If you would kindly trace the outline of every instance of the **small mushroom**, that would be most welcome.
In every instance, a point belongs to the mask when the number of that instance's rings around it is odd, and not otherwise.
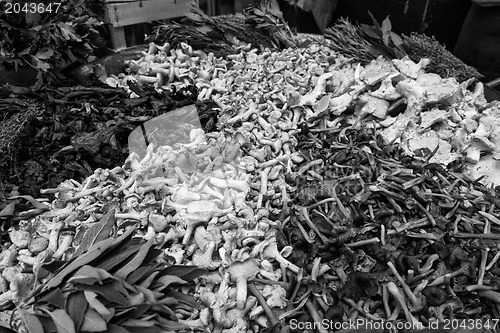
[[[299,272],[300,268],[283,257],[277,247],[277,241],[275,235],[269,239],[269,241],[260,249],[261,259],[273,259],[277,261],[282,267],[289,269],[295,273]]]
[[[465,150],[466,154],[465,160],[470,163],[475,164],[479,162],[481,155],[484,152],[488,153],[493,152],[496,148],[495,144],[490,141],[485,137],[479,136],[475,136],[471,141],[471,142],[467,149]]]
[[[234,262],[227,270],[230,275],[232,280],[236,281],[237,295],[236,297],[238,309],[244,309],[247,299],[247,283],[249,279],[254,278],[260,271],[257,260],[250,258],[244,261]]]
[[[66,229],[61,229],[59,236],[58,245],[58,247],[56,251],[53,255],[54,258],[58,260],[62,258],[66,253],[72,244],[73,239],[75,235],[75,231],[74,228],[64,228]]]

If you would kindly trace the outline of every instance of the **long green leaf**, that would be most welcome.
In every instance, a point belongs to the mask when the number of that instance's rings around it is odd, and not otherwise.
[[[157,321],[161,324],[162,328],[168,331],[170,331],[185,330],[190,329],[190,326],[185,324],[184,324],[174,321],[169,320],[159,317]]]
[[[67,276],[75,270],[89,263],[99,257],[115,240],[113,239],[108,239],[100,242],[94,245],[95,248],[91,251],[84,254],[68,264],[68,265],[63,266],[61,270],[50,280],[45,285],[42,289],[42,292],[59,286]]]
[[[70,260],[67,265],[64,265],[56,275],[50,280],[45,284],[41,291],[42,292],[46,291],[52,288],[58,287],[63,281],[67,276],[75,270],[91,262],[97,258],[107,250],[112,247],[117,246],[126,239],[134,232],[135,228],[129,228],[126,232],[119,237],[115,239],[111,238],[104,240],[91,246],[87,252],[83,254],[79,257],[74,260]]]
[[[106,333],[129,333],[131,332],[122,327],[117,325],[111,324],[113,325],[109,325],[108,330],[107,329]]]
[[[43,332],[43,326],[37,315],[31,314],[25,314],[24,318],[26,325],[26,327],[29,333],[36,333]]]
[[[115,284],[95,285],[83,285],[76,287],[79,289],[85,291],[91,291],[97,293],[110,302],[116,305],[124,306],[128,304],[126,299],[119,291],[114,288]],[[120,281],[115,281],[118,282]]]
[[[150,276],[154,272],[155,272],[158,265],[156,264],[152,264],[154,265],[149,265],[141,267],[140,267],[129,275],[126,280],[129,284],[133,285],[146,278]]]
[[[200,268],[196,266],[189,266],[173,265],[162,270],[158,276],[159,277],[166,275],[171,275],[179,277],[186,281],[190,281],[203,275],[209,272],[205,269]]]
[[[60,289],[55,289],[44,295],[38,299],[38,302],[45,302],[53,305],[60,309],[64,309],[65,307],[65,298],[62,293]]]
[[[135,319],[139,318],[145,314],[151,307],[151,306],[152,305],[143,303],[128,307],[118,307],[114,308],[116,309],[115,317],[113,318],[113,322],[118,323],[120,323],[128,319]]]
[[[7,198],[8,200],[12,199],[16,199],[21,198],[26,200],[30,202],[35,208],[45,210],[49,210],[50,208],[50,207],[40,202],[31,196],[29,195],[20,195],[16,196],[13,196],[9,198]]]
[[[74,275],[67,281],[76,284],[83,284],[92,285],[96,283],[102,284],[106,279],[114,279],[114,277],[106,271],[102,269],[87,265],[84,265],[74,273]]]
[[[144,244],[143,245],[139,251],[129,263],[123,267],[117,272],[115,274],[116,277],[122,279],[126,279],[129,274],[139,268],[153,243],[153,237],[152,237]]]
[[[109,309],[102,303],[98,300],[97,295],[95,292],[89,291],[84,291],[84,294],[86,299],[89,303],[89,307],[93,309],[99,313],[104,319],[107,323],[113,317],[115,313],[115,309],[113,308]]]
[[[94,224],[91,228],[87,230],[79,246],[74,253],[73,256],[79,256],[93,245],[105,239],[109,238],[111,232],[116,220],[115,215],[115,209],[111,209],[105,214],[97,224]]]
[[[21,318],[25,326],[28,333],[34,333],[43,332],[43,326],[40,320],[37,315],[34,314],[33,310],[24,310],[16,306],[15,314],[19,315]],[[19,327],[15,327],[13,328],[19,331]]]
[[[176,276],[171,275],[167,275],[159,278],[155,280],[155,283],[151,285],[155,290],[160,291],[166,288],[172,284],[185,284],[188,282]]]
[[[105,320],[99,315],[99,313],[94,310],[90,308],[89,307],[85,313],[83,323],[80,329],[84,332],[103,332],[107,330],[107,324]]]
[[[64,310],[60,309],[57,309],[53,311],[44,310],[48,313],[56,327],[58,333],[76,333],[76,332],[73,320],[71,318]]]
[[[201,305],[198,303],[194,297],[187,294],[175,291],[169,290],[165,295],[167,299],[171,297],[182,303],[186,304],[196,309],[201,309]],[[159,302],[163,303],[161,300]]]
[[[66,310],[73,321],[75,325],[75,329],[79,332],[84,319],[84,314],[88,307],[88,303],[82,291],[74,293],[70,294],[67,300],[66,305]]]
[[[117,254],[113,256],[112,254],[106,259],[101,262],[97,264],[97,267],[101,268],[109,272],[114,268],[124,263],[128,259],[135,253],[137,253],[141,246],[142,245],[139,244],[135,245],[125,249],[124,251]]]

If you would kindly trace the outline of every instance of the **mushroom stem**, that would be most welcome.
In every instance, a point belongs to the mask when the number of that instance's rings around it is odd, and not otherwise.
[[[490,250],[487,246],[485,249],[481,249],[481,261],[479,270],[478,275],[478,279],[477,283],[478,285],[482,285],[483,283],[484,277],[486,270],[486,264],[488,256],[489,250]]]
[[[316,323],[317,323],[317,331],[320,333],[328,333],[328,330],[324,328],[321,324],[323,320],[319,314],[316,308],[310,300],[307,300],[305,304],[311,316],[312,320]]]
[[[73,233],[69,232],[61,236],[61,241],[57,250],[53,255],[54,258],[58,260],[65,254],[68,249],[72,244],[73,238]]]
[[[303,216],[309,227],[316,233],[323,243],[328,243],[328,238],[321,233],[320,231],[313,222],[312,222],[308,213],[308,211],[304,206],[302,209]]]
[[[406,320],[414,325],[418,325],[419,323],[413,316],[406,305],[404,297],[401,293],[399,289],[394,282],[390,281],[387,285],[388,290],[395,299],[397,300],[401,307],[405,315]]]
[[[63,228],[64,224],[63,222],[57,222],[51,230],[50,232],[49,239],[49,243],[47,248],[46,249],[47,252],[53,254],[58,248],[58,243],[59,233],[62,228]]]
[[[429,271],[432,267],[435,261],[439,260],[439,256],[438,254],[434,254],[430,256],[429,256],[426,262],[422,267],[418,269],[419,274]]]
[[[468,263],[466,264],[457,270],[453,272],[446,274],[447,276],[448,274],[450,278],[453,278],[460,275],[465,273],[469,270],[470,266],[470,264]],[[431,286],[438,286],[444,283],[444,281],[445,275],[438,277],[432,282],[427,286],[433,287]]]
[[[414,307],[416,308],[419,306],[417,298],[408,285],[400,275],[392,262],[388,262],[387,264],[390,269],[402,286],[405,292],[408,296]]]
[[[251,283],[251,284],[248,285],[248,288],[252,294],[256,297],[259,302],[259,303],[263,308],[266,314],[269,319],[272,326],[276,326],[279,322],[277,318],[272,310],[267,303],[265,299],[255,285]]]

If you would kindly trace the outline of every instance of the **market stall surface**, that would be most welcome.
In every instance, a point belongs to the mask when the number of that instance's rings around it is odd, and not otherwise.
[[[426,61],[376,59],[364,66],[341,56],[319,41],[303,47],[261,51],[242,46],[237,54],[219,58],[182,43],[177,49],[152,44],[140,59],[128,62],[128,73],[102,79],[112,87],[98,88],[111,100],[149,104],[143,114],[122,114],[120,104],[99,105],[95,99],[62,116],[74,115],[74,134],[59,134],[65,142],[52,161],[34,160],[41,168],[61,156],[73,156],[72,172],[41,191],[45,199],[5,190],[0,215],[9,240],[1,254],[2,325],[32,332],[159,332],[172,331],[245,332],[304,331],[316,322],[341,323],[362,320],[384,323],[411,323],[416,327],[445,323],[448,318],[464,319],[468,329],[494,331],[499,313],[499,194],[496,188],[463,174],[463,161],[477,163],[484,154],[496,154],[500,114],[498,103],[485,101],[480,83],[462,82],[425,72]],[[119,128],[129,129],[164,112],[151,114],[149,108],[165,104],[159,97],[187,91],[173,108],[187,106],[169,122],[180,125],[167,133],[152,125],[129,139],[139,147],[145,139],[144,147],[130,153],[123,163],[98,168],[82,165],[93,173],[77,181],[81,153],[107,159],[104,148],[121,153]],[[72,94],[54,94],[48,104],[73,105]],[[81,117],[96,119],[95,127],[77,135],[86,123]],[[334,331],[340,327],[315,324],[318,332]],[[99,116],[109,113],[112,119],[99,122]],[[85,94],[85,89],[76,90],[75,99]],[[35,111],[32,121],[45,121]]]

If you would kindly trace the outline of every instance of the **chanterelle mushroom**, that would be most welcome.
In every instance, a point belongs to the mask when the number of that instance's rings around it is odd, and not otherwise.
[[[481,152],[493,152],[496,147],[493,143],[486,138],[481,136],[475,136],[466,150],[466,161],[473,164],[478,163],[481,156]]]
[[[253,278],[258,274],[260,270],[258,264],[258,262],[254,259],[246,259],[248,260],[233,263],[227,270],[231,277],[231,279],[235,281],[237,286],[237,305],[239,309],[244,309],[247,298],[247,283],[248,279]]]

